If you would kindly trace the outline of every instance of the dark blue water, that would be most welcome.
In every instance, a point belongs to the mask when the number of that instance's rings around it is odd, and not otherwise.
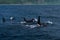
[[[0,40],[60,40],[60,5],[0,5]],[[54,23],[52,25],[50,24],[46,26],[33,28],[28,28],[25,26],[23,26],[20,24],[16,22],[20,22],[23,21],[23,17],[26,17],[27,19],[36,18],[40,15],[41,17],[41,22],[45,22],[50,21]],[[9,18],[12,16],[15,17],[15,21],[14,19],[13,24],[11,22]],[[5,23],[2,23],[1,19],[2,21],[2,17],[5,17],[6,21]]]

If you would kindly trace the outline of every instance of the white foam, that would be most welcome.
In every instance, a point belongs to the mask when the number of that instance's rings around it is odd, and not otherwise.
[[[22,21],[20,22],[21,24],[26,23],[25,21]]]
[[[35,17],[34,20],[35,21],[37,22],[38,21]]]
[[[11,21],[14,17],[10,17]]]
[[[53,22],[51,21],[46,21],[48,22],[46,23],[53,24]]]
[[[34,28],[38,26],[36,25],[24,25],[30,28]]]

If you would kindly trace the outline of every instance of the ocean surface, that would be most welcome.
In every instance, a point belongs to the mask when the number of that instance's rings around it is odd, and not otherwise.
[[[0,40],[60,40],[60,5],[0,5]],[[52,24],[47,24],[47,26],[43,26],[31,28],[29,26],[25,26],[25,25],[20,23],[20,22],[24,21],[23,18],[24,17],[27,19],[38,18],[36,17],[41,16],[41,22],[43,22],[44,23],[50,21],[48,22],[52,22]],[[11,20],[9,19],[11,16],[15,18],[11,23]],[[3,16],[5,18],[6,22],[3,23],[2,20]]]

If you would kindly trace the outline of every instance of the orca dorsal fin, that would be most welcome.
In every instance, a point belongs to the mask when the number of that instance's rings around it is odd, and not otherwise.
[[[40,16],[38,16],[38,19],[37,24],[41,25],[40,18]]]
[[[26,21],[26,18],[24,18],[24,21]]]

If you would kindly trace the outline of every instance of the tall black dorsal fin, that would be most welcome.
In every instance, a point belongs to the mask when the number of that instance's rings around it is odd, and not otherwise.
[[[26,21],[26,18],[24,18],[24,21]]]
[[[40,18],[40,16],[38,16],[38,22],[36,22],[40,25],[41,25]]]
[[[2,20],[4,23],[6,21],[4,17],[3,16]]]

